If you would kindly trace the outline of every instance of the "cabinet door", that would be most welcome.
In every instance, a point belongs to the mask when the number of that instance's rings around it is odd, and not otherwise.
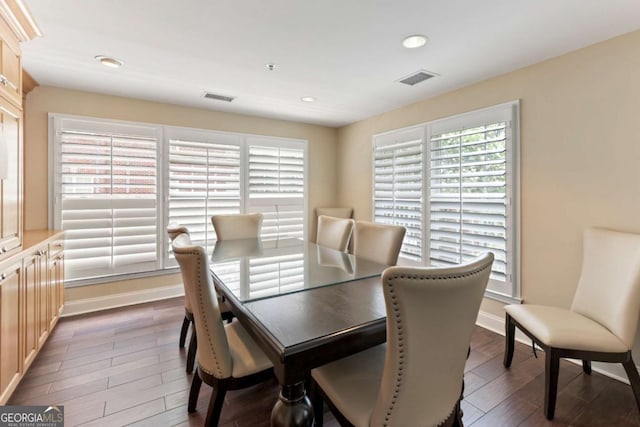
[[[21,78],[21,64],[20,47],[17,41],[6,32],[4,28],[0,28],[1,35],[0,40],[0,92],[9,99],[21,106],[22,99]]]
[[[48,306],[49,304],[48,313],[48,327],[49,331],[52,331],[58,318],[57,293],[57,285],[56,280],[58,259],[57,257],[49,260],[48,275]]]
[[[0,98],[0,157],[6,156],[6,171],[0,171],[3,175],[0,180],[0,259],[8,255],[21,246],[22,176],[22,161],[21,116],[19,111]]]
[[[24,258],[23,263],[23,302],[24,314],[22,318],[23,323],[22,332],[24,347],[24,370],[28,368],[34,359],[39,347],[38,320],[39,306],[38,295],[38,291],[42,274],[39,272],[41,253],[37,251],[31,255]]]
[[[0,402],[5,402],[9,394],[13,391],[20,377],[21,367],[20,337],[19,328],[20,321],[19,294],[21,279],[21,261],[0,266]]]
[[[40,256],[37,261],[36,270],[37,279],[36,283],[37,315],[37,325],[38,347],[40,349],[48,337],[49,325],[49,286],[47,262],[47,256]]]
[[[55,317],[59,317],[62,313],[64,305],[64,241],[60,239],[49,244],[49,277],[52,296],[51,307]]]

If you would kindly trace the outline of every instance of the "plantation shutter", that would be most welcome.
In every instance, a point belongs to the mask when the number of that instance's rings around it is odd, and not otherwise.
[[[512,216],[511,205],[512,182],[510,178],[511,134],[511,109],[504,108],[478,115],[468,122],[463,117],[455,120],[437,122],[432,126],[429,142],[429,170],[428,200],[429,222],[429,257],[431,265],[451,265],[467,261],[485,251],[493,251],[495,258],[488,289],[506,295],[512,295],[512,264],[509,253],[512,249],[510,220]]]
[[[215,238],[215,234],[210,217],[215,214],[236,214],[241,212],[241,149],[238,137],[218,137],[223,143],[218,142],[200,141],[195,138],[169,138],[168,201],[168,223],[182,224],[188,228],[193,243],[205,247],[210,253]]]
[[[54,122],[55,132],[53,170],[54,227],[65,230],[65,274],[68,281],[100,276],[150,271],[159,268],[157,232],[158,212],[158,184],[156,176],[158,152],[158,128],[87,120],[57,118]]]
[[[402,257],[418,261],[422,260],[423,230],[423,216],[422,212],[423,196],[423,129],[410,129],[392,134],[376,137],[374,144],[373,202],[374,206],[373,218],[375,223],[399,225],[404,226],[407,230],[400,253]]]
[[[261,212],[264,216],[262,231],[262,238],[271,238],[304,237],[305,212],[306,164],[305,146],[301,143],[283,142],[266,138],[249,137],[247,141],[248,145],[248,195],[246,212],[250,213]]]

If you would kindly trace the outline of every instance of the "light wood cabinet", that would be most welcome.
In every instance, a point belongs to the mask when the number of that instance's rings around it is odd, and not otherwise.
[[[42,281],[47,277],[43,275],[42,262],[41,263],[42,255],[37,250],[23,259],[23,287],[21,293],[23,297],[22,305],[24,313],[22,318],[23,332],[23,361],[25,369],[32,363],[40,346],[39,323],[39,292]]]
[[[35,287],[36,291],[36,326],[35,331],[37,339],[38,349],[42,347],[47,339],[49,331],[48,300],[49,290],[49,286],[47,274],[47,260],[46,253],[42,247],[37,249],[38,255],[34,266],[36,277]]]
[[[20,107],[22,101],[22,74],[20,41],[6,22],[0,20],[0,32],[1,36],[0,43],[0,94]]]
[[[21,312],[19,304],[20,300],[19,294],[23,270],[21,260],[0,264],[0,402],[4,402],[8,396],[12,393],[20,379],[22,370],[20,345],[21,341],[20,334],[20,323]]]
[[[60,317],[64,306],[64,245],[62,232],[50,230],[25,231],[23,249],[9,259],[0,263],[0,405],[5,404],[19,381],[32,363],[49,336]]]
[[[0,97],[0,157],[6,156],[6,176],[0,177],[0,260],[7,258],[20,248],[22,239],[22,164],[21,111]]]
[[[63,245],[62,241],[49,244],[48,257],[49,302],[49,330],[51,331],[57,322],[64,307],[64,258]]]
[[[0,405],[5,404],[18,383],[44,343],[59,318],[64,301],[63,250],[61,232],[48,230],[24,232],[22,221],[23,197],[23,138],[22,71],[20,43],[32,39],[41,34],[21,0],[0,0]],[[52,257],[47,256],[52,247],[57,251]]]

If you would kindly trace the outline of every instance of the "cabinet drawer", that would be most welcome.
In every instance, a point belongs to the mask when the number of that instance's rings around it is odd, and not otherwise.
[[[62,240],[57,240],[50,243],[49,242],[48,254],[50,259],[54,258],[64,250],[64,241]]]

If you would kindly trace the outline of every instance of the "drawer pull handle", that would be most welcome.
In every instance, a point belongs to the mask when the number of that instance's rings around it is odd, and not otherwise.
[[[5,246],[0,249],[0,253],[6,253],[7,251],[7,247]]]
[[[5,280],[7,276],[6,275],[5,273],[4,273],[0,275],[0,282]]]

